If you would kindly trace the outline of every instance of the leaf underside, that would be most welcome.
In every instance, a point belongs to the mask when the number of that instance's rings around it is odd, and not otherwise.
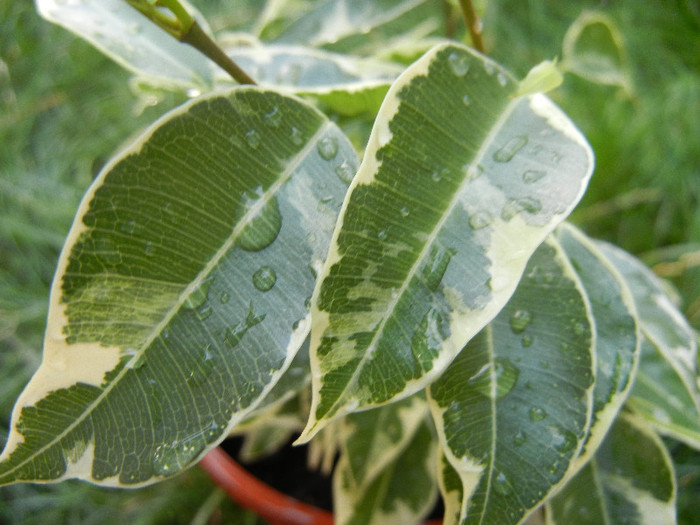
[[[191,102],[165,116],[105,168],[84,198],[61,257],[53,287],[42,365],[18,401],[13,414],[12,431],[0,462],[0,483],[77,477],[108,485],[147,484],[189,466],[223,438],[234,423],[244,417],[275,384],[309,334],[309,301],[347,185],[343,170],[353,171],[358,161],[350,143],[333,123],[303,101],[256,88],[242,88]]]

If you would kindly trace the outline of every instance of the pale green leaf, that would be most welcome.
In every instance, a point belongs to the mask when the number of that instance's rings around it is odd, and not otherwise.
[[[343,484],[349,489],[363,490],[393,461],[401,454],[413,437],[419,426],[425,419],[428,409],[424,396],[418,394],[399,402],[360,413],[350,415],[339,422],[342,433],[342,451],[346,460],[347,476]]]
[[[512,99],[517,85],[509,74],[493,62],[466,47],[452,44],[437,47],[409,68],[390,89],[371,134],[363,162],[346,199],[321,281],[315,292],[311,355],[315,381],[312,413],[304,438],[310,437],[326,421],[360,408],[381,404],[416,392],[438,377],[467,341],[494,317],[510,297],[531,254],[553,228],[564,219],[582,195],[593,167],[590,147],[565,115],[542,94]]]
[[[458,525],[460,522],[461,511],[464,494],[462,482],[459,475],[446,456],[442,447],[443,446],[439,446],[438,467],[438,483],[444,507],[443,525]]]
[[[596,340],[596,377],[592,421],[584,451],[577,460],[578,469],[588,460],[598,447],[617,415],[630,390],[637,367],[641,337],[636,320],[636,312],[633,299],[620,274],[596,247],[593,242],[568,223],[564,223],[556,231],[557,238],[580,279],[590,303],[595,322]]]
[[[659,278],[640,261],[631,255],[609,244],[599,243],[599,247],[606,257],[615,265],[626,281],[633,295],[642,331],[645,337],[642,349],[639,369],[630,401],[659,431],[677,438],[696,448],[700,448],[700,397],[697,384],[697,340],[693,330],[672,302]]]
[[[633,90],[631,75],[628,68],[626,50],[622,36],[615,22],[603,12],[587,11],[581,14],[569,28],[564,38],[562,51],[563,59],[561,66],[563,71],[567,71],[593,82],[610,85],[616,85],[621,87],[631,94]]]
[[[593,401],[595,333],[590,310],[583,288],[565,255],[551,238],[535,252],[527,266],[524,277],[509,302],[492,322],[469,342],[442,376],[429,387],[429,400],[444,453],[462,481],[461,523],[518,523],[534,510],[566,479],[587,438]],[[452,488],[450,492],[457,494],[460,488]]]
[[[547,525],[616,525],[622,523],[633,525],[671,525],[676,523],[676,488],[672,462],[662,442],[641,418],[624,413],[616,421],[592,460],[547,504]]]
[[[385,525],[418,523],[432,508],[437,496],[437,490],[435,476],[436,441],[430,427],[424,422],[414,433],[410,441],[400,455],[396,457],[366,486],[358,489],[352,480],[354,476],[347,455],[341,456],[334,475],[334,513],[335,523],[342,525]]]
[[[150,83],[169,88],[202,90],[212,85],[216,67],[193,48],[178,41],[158,27],[124,0],[36,0],[38,12],[47,20],[62,26],[86,40],[122,66],[139,76],[146,77]],[[197,19],[200,25],[208,32],[208,27],[200,15],[186,2],[180,0]]]
[[[18,480],[49,480],[77,477],[108,485],[143,485],[173,474],[196,461],[253,408],[281,376],[308,335],[310,324],[309,301],[346,186],[334,168],[357,162],[354,150],[339,129],[313,108],[300,100],[256,88],[240,88],[194,101],[168,113],[109,163],[86,194],[62,252],[53,286],[42,365],[14,407],[11,435],[0,462],[0,484]]]

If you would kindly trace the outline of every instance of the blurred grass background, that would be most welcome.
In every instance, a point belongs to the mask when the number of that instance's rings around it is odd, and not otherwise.
[[[493,0],[485,3],[484,34],[489,54],[521,77],[536,63],[562,55],[562,43],[567,30],[584,11],[594,10],[607,16],[620,33],[627,58],[625,72],[632,91],[567,73],[564,85],[551,95],[586,133],[596,153],[597,168],[588,191],[572,220],[592,235],[615,243],[641,257],[677,288],[680,306],[696,329],[700,328],[700,37],[700,3],[696,0],[625,0],[591,1]],[[0,445],[4,444],[13,402],[39,363],[49,289],[57,257],[81,196],[103,164],[126,139],[185,98],[166,94],[152,107],[129,87],[129,74],[81,40],[41,19],[27,0],[5,0],[0,3]],[[255,523],[255,518],[234,508],[196,468],[184,475],[154,487],[132,491],[102,489],[74,481],[53,485],[24,485],[0,488],[0,523],[15,524],[207,523]],[[676,443],[668,442],[678,465],[680,523],[691,524],[700,516],[700,455]],[[226,27],[224,0],[194,2],[212,21],[214,29]]]

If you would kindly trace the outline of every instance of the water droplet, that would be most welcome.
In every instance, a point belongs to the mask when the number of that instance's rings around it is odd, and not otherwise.
[[[519,375],[519,371],[508,358],[497,358],[491,363],[486,364],[475,374],[468,381],[468,385],[478,391],[482,394],[493,399],[500,399],[511,391],[517,381]]]
[[[527,334],[522,337],[521,342],[522,346],[527,348],[528,347],[532,346],[532,345],[534,341],[534,337],[530,335]]]
[[[402,217],[407,217],[410,213],[409,209],[405,206],[401,208],[400,213]]]
[[[278,107],[274,106],[272,110],[264,114],[263,120],[267,126],[274,128],[279,128],[281,121],[281,113]]]
[[[267,266],[263,266],[256,271],[253,275],[252,280],[255,287],[257,290],[264,292],[268,291],[275,285],[277,276],[275,270]]]
[[[502,87],[506,87],[508,83],[508,81],[507,77],[504,72],[499,72],[497,76],[497,78],[499,83]]]
[[[151,241],[147,241],[144,245],[144,253],[148,256],[150,256],[154,254],[156,249],[154,245]]]
[[[282,223],[282,219],[279,209],[277,199],[273,197],[256,213],[248,220],[248,223],[243,230],[237,240],[237,245],[243,249],[249,251],[259,251],[271,244],[276,238],[279,233]],[[249,209],[258,205],[259,199],[250,199],[245,205]]]
[[[246,319],[240,322],[234,326],[227,329],[224,338],[224,343],[230,347],[234,347],[239,344],[239,343],[247,331],[251,328],[262,322],[265,318],[266,314],[256,316],[253,307],[252,303],[250,303],[248,313]]]
[[[495,67],[494,64],[487,60],[484,60],[483,64],[485,70],[488,75],[492,75],[495,71]]]
[[[519,447],[523,445],[527,440],[527,435],[521,430],[520,429],[513,437],[513,442],[516,447]]]
[[[509,481],[504,473],[500,472],[495,478],[494,481],[493,486],[497,492],[503,495],[507,495],[511,493],[511,489]]]
[[[531,421],[536,422],[541,421],[545,419],[547,415],[546,411],[539,407],[532,407],[529,412],[529,416]]]
[[[489,212],[485,211],[481,211],[471,215],[469,219],[469,225],[473,230],[477,230],[482,229],[492,224],[493,218]]]
[[[443,247],[438,244],[432,246],[426,263],[422,270],[422,275],[427,287],[432,290],[436,290],[441,282],[451,258],[456,252],[456,250]]]
[[[466,177],[468,181],[476,179],[482,175],[484,170],[482,165],[477,164],[470,164],[465,166]]]
[[[212,314],[213,310],[211,306],[212,305],[204,305],[203,307],[197,310],[197,317],[202,321],[206,319]]]
[[[564,430],[553,427],[550,431],[552,435],[552,443],[555,449],[562,454],[567,454],[573,451],[576,447],[578,443],[576,435],[572,432],[568,430]]]
[[[334,159],[337,154],[338,150],[338,141],[336,137],[330,136],[326,136],[320,140],[317,144],[317,149],[319,154],[322,158],[326,160],[330,160]]]
[[[230,294],[224,291],[225,292],[221,292],[219,299],[220,299],[221,304],[226,304],[229,302],[230,298]]]
[[[527,327],[532,320],[532,316],[530,312],[526,310],[518,309],[511,316],[510,321],[510,325],[512,330],[515,334],[519,334],[523,332]]]
[[[518,199],[509,199],[504,206],[501,212],[501,218],[505,221],[509,221],[516,215],[523,211],[524,211],[530,214],[535,214],[541,211],[542,205],[539,200],[529,197],[525,197]]]
[[[449,335],[449,326],[447,325],[443,316],[438,310],[431,308],[427,312],[417,327],[411,339],[411,350],[413,355],[416,360],[424,370],[429,370],[432,366],[432,362],[442,348],[443,342]]]
[[[303,138],[301,133],[297,128],[293,126],[291,129],[291,139],[293,144],[297,145],[301,145],[303,141]]]
[[[502,163],[508,162],[528,143],[528,137],[525,135],[520,135],[510,139],[506,144],[493,154],[493,160]]]
[[[335,168],[335,172],[338,177],[347,185],[351,183],[354,177],[356,170],[354,166],[346,160],[339,165]]]
[[[259,134],[254,130],[249,130],[245,135],[245,139],[248,145],[253,149],[257,149],[260,144],[261,140]]]
[[[585,324],[580,322],[578,322],[574,324],[574,328],[573,328],[575,335],[580,336],[585,335],[583,334],[587,333],[587,328]]]
[[[468,71],[470,66],[469,63],[468,56],[464,54],[456,52],[452,52],[448,57],[448,63],[450,68],[454,74],[461,77],[465,75]]]
[[[388,234],[386,229],[383,229],[378,232],[377,237],[380,241],[384,241],[388,238]]]
[[[465,106],[469,106],[471,103],[471,99],[469,95],[467,94],[466,94],[462,97],[462,101]]]
[[[211,284],[211,279],[205,279],[192,291],[183,304],[183,309],[192,310],[199,308],[206,302],[209,288]]]
[[[536,170],[528,170],[523,173],[522,178],[525,183],[530,184],[536,182],[542,178],[546,175],[546,171]]]

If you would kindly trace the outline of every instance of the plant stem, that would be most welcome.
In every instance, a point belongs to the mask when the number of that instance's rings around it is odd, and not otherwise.
[[[460,7],[464,18],[466,27],[469,33],[473,47],[484,54],[485,50],[481,33],[481,24],[476,14],[471,0],[459,0]]]
[[[180,39],[183,42],[191,45],[213,61],[228,73],[235,80],[241,84],[256,84],[256,82],[231,59],[223,51],[201,28],[195,20],[190,29],[183,34]]]

